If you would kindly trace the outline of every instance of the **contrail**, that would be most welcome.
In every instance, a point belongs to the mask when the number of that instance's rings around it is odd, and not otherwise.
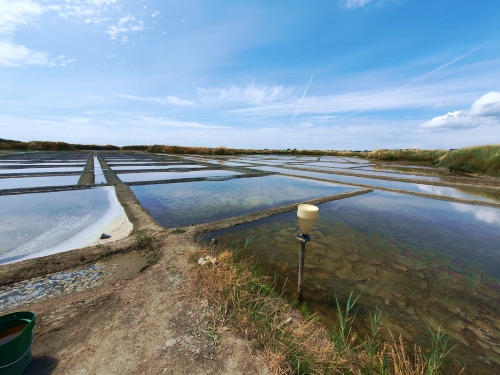
[[[313,80],[314,76],[314,72],[313,72],[307,85],[306,86],[306,87],[303,94],[294,110],[293,115],[293,116],[290,123],[292,124],[298,114],[298,111],[304,99]]]
[[[431,75],[442,70],[455,63],[467,57],[481,48],[484,44],[482,44],[478,46],[455,58],[448,62],[429,72],[423,75],[423,77],[426,77]]]

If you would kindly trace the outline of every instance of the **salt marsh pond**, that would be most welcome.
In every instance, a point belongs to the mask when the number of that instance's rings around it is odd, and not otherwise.
[[[461,177],[459,184],[447,171],[418,166],[378,164],[354,158],[259,155],[230,157],[166,155],[135,153],[100,152],[96,153],[25,153],[0,156],[0,205],[1,217],[0,264],[43,255],[90,245],[82,239],[90,233],[94,244],[107,225],[124,213],[114,189],[129,189],[153,219],[166,229],[199,225],[199,233],[207,224],[262,213],[259,220],[235,226],[223,225],[225,229],[201,234],[199,243],[208,244],[215,237],[221,245],[252,238],[248,251],[257,256],[266,271],[279,271],[279,282],[288,280],[287,295],[292,299],[295,290],[299,244],[295,239],[298,229],[295,209],[277,214],[270,211],[289,205],[369,188],[374,191],[337,200],[328,199],[320,205],[320,217],[311,233],[312,241],[307,245],[305,295],[309,307],[320,314],[325,324],[330,324],[335,315],[335,296],[344,303],[351,291],[361,293],[359,322],[361,331],[370,311],[382,310],[383,329],[401,332],[406,340],[426,346],[428,334],[424,321],[436,330],[439,325],[459,343],[453,354],[454,369],[464,364],[476,374],[500,373],[500,183],[494,179]],[[101,277],[97,269],[88,268],[93,282]],[[38,168],[44,162],[47,168]]]

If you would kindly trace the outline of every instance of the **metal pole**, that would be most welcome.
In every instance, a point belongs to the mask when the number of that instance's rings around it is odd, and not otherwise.
[[[299,265],[298,286],[298,301],[301,302],[303,301],[303,282],[304,272],[305,252],[305,246],[306,242],[305,241],[301,241],[301,247],[299,259]]]

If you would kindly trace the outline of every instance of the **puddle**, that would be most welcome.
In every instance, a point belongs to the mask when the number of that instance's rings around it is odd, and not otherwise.
[[[52,274],[42,277],[35,278],[6,286],[0,288],[0,299],[2,303],[0,311],[5,309],[24,305],[45,299],[80,291],[105,283],[115,283],[122,279],[130,277],[140,272],[147,264],[147,260],[145,256],[142,252],[130,252],[132,253],[121,254],[99,262],[72,270]]]
[[[80,176],[75,175],[73,176],[58,176],[36,177],[28,177],[6,178],[0,178],[0,190],[9,189],[30,188],[41,187],[56,186],[77,185]]]
[[[383,328],[402,333],[406,339],[426,345],[430,342],[424,319],[436,330],[439,325],[456,340],[465,343],[454,350],[455,361],[462,360],[478,374],[494,373],[480,371],[484,364],[478,363],[480,355],[500,366],[500,357],[498,353],[500,318],[498,307],[500,290],[500,209],[433,200],[383,192],[375,192],[363,195],[320,205],[319,218],[311,233],[312,241],[307,244],[304,287],[305,299],[309,307],[319,312],[327,324],[335,320],[335,295],[344,304],[352,290],[363,293],[359,300],[361,307],[360,317],[369,323],[368,312],[382,309]],[[247,252],[257,255],[270,275],[278,270],[281,282],[288,278],[288,288],[291,298],[295,294],[300,244],[294,237],[298,232],[296,211],[228,229],[205,234],[199,239],[206,244],[216,237],[219,244],[229,245],[237,241],[243,242],[249,236],[252,240]],[[490,334],[481,336],[482,331]]]
[[[111,240],[115,240],[125,237],[131,231],[131,225],[116,197],[114,187],[98,187],[90,189],[44,193],[0,196],[0,215],[2,222],[0,229],[0,264],[7,263],[93,245],[99,243],[99,237],[104,232],[112,234]]]
[[[284,205],[316,198],[333,195],[355,190],[356,188],[349,187],[322,182],[283,176],[262,176],[264,177],[241,178],[224,181],[206,181],[158,185],[131,186],[131,187],[141,204],[159,224],[165,227],[179,227],[219,220],[251,213]]]
[[[238,175],[242,175],[245,173],[242,173],[224,170],[203,170],[199,171],[173,172],[162,172],[140,173],[121,173],[117,175],[120,180],[124,182],[132,182],[161,181],[181,179],[215,177],[234,176]]]
[[[298,176],[318,178],[341,183],[343,182],[348,183],[395,189],[431,194],[456,198],[492,202],[500,202],[500,197],[497,198],[495,193],[472,192],[466,193],[460,190],[466,191],[466,189],[459,190],[454,188],[430,185],[384,180],[379,180],[375,178],[369,178],[332,174],[316,172],[302,171],[266,166],[268,167],[253,167],[256,169],[264,171],[284,173]]]

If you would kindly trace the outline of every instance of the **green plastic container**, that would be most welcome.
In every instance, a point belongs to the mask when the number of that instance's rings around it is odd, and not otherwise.
[[[0,316],[0,374],[5,375],[19,375],[23,373],[29,365],[32,359],[31,348],[33,342],[34,336],[33,330],[35,322],[35,314],[29,311],[13,312],[6,315]]]

